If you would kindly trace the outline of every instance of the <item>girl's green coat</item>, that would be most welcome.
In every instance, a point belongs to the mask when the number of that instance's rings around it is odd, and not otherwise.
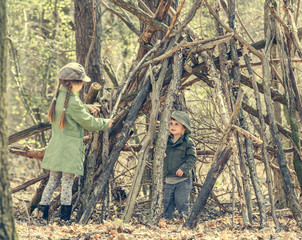
[[[66,124],[64,130],[59,127],[58,122],[62,112],[67,91],[66,87],[61,87],[55,106],[55,118],[52,127],[52,136],[45,153],[42,163],[42,168],[50,170],[83,175],[84,172],[83,165],[85,151],[85,147],[83,143],[83,129],[91,131],[103,131],[107,129],[109,124],[109,119],[96,118],[91,115],[86,105],[84,105],[78,97],[71,92],[69,98],[68,105],[66,109]]]

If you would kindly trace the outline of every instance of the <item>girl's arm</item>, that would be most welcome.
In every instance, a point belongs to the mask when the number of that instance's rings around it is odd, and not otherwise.
[[[66,113],[76,122],[85,129],[91,131],[104,131],[109,127],[111,119],[97,118],[93,117],[90,113],[87,106],[84,105],[79,98],[76,97],[70,101],[69,101]]]

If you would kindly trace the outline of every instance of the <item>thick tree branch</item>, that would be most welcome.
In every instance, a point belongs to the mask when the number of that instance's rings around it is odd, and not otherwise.
[[[38,124],[26,129],[19,132],[13,134],[9,136],[9,145],[23,139],[33,135],[50,129],[51,128],[51,124],[48,122],[44,123],[42,123]]]

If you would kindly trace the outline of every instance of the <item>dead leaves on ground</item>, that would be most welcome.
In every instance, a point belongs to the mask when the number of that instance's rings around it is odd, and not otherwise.
[[[108,221],[103,224],[93,224],[81,225],[73,223],[69,225],[60,226],[56,221],[44,226],[38,226],[32,223],[17,221],[17,228],[20,240],[24,239],[47,239],[51,240],[60,239],[76,239],[80,240],[93,239],[125,240],[140,239],[149,239],[170,240],[174,239],[185,240],[193,239],[208,240],[231,240],[235,239],[246,240],[263,240],[274,239],[279,240],[283,239],[290,240],[295,240],[302,239],[302,234],[293,221],[288,222],[288,219],[284,219],[283,226],[291,224],[289,232],[283,230],[279,233],[275,233],[273,222],[268,223],[270,227],[258,230],[256,228],[242,229],[242,218],[234,218],[235,227],[232,227],[232,221],[230,217],[225,217],[209,221],[201,222],[196,229],[192,230],[182,228],[183,221],[167,221],[163,219],[159,222],[158,226],[147,226],[140,224],[135,225],[129,224],[125,224],[120,221]]]

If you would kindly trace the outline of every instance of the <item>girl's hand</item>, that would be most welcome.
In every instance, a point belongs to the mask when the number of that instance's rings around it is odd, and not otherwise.
[[[86,104],[86,106],[87,106],[89,110],[92,114],[96,112],[99,112],[99,108],[96,106],[92,104]]]
[[[112,120],[110,120],[108,128],[111,128],[114,123],[114,121]]]
[[[180,177],[183,176],[183,171],[180,169],[178,169],[176,173],[176,175]]]

